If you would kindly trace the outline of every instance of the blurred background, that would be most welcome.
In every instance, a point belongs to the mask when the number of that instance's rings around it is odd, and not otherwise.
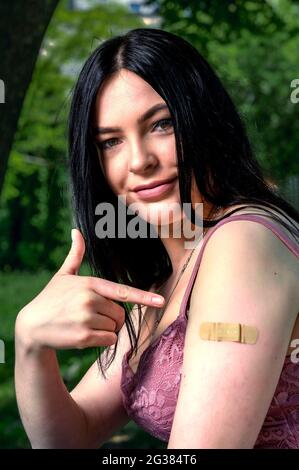
[[[223,81],[242,115],[258,159],[268,179],[286,199],[299,210],[299,2],[290,0],[215,1],[195,0],[140,0],[135,2],[127,0],[2,0],[0,6],[0,295],[0,448],[30,448],[29,443],[20,421],[14,393],[14,324],[18,311],[42,290],[63,261],[70,247],[70,231],[73,225],[66,167],[67,153],[66,126],[72,88],[84,61],[103,40],[137,27],[160,28],[173,32],[190,41],[209,61]],[[59,360],[64,381],[71,390],[96,358],[97,350],[72,350],[59,352]],[[131,422],[111,438],[103,447],[112,448],[167,448],[166,444],[148,435]],[[79,274],[89,274],[88,266],[84,264]]]

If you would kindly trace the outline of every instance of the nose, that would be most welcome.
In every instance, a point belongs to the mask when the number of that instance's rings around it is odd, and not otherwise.
[[[157,166],[157,158],[154,153],[149,151],[148,147],[139,140],[135,140],[131,145],[129,150],[130,154],[129,161],[129,170],[134,173],[141,173],[145,172],[148,168]]]

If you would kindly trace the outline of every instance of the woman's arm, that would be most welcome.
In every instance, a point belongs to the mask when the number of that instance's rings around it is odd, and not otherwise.
[[[18,330],[20,326],[17,320],[16,326],[15,367],[15,382],[17,401],[22,421],[27,434],[33,448],[88,448],[88,440],[87,423],[83,412],[70,395],[60,375],[59,366],[55,350],[48,348],[37,350],[32,349],[29,343],[25,344],[18,334]]]
[[[281,241],[267,228],[262,225],[248,221],[233,221],[219,228],[211,237],[206,246],[191,296],[188,325],[186,332],[181,384],[170,437],[167,448],[253,448],[266,416],[277,385],[298,311],[298,279],[289,272],[289,251]],[[226,340],[220,341],[208,340],[200,335],[200,328],[203,322],[218,322],[248,325],[258,330],[257,342],[253,344]],[[190,434],[190,425],[194,431]]]
[[[123,355],[130,348],[130,340],[124,324],[118,335],[118,343],[115,358],[106,371],[106,380],[101,374],[96,360],[72,391],[68,391],[61,377],[55,350],[48,348],[38,350],[33,348],[29,341],[24,342],[24,333],[21,323],[17,319],[16,326],[16,348],[15,381],[17,400],[22,421],[33,448],[98,448],[116,432],[130,421],[122,404],[122,396],[120,387]],[[133,323],[137,328],[137,317],[132,314]],[[20,328],[22,333],[17,334]]]

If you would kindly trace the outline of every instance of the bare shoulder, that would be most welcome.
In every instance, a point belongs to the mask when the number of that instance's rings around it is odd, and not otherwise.
[[[271,280],[272,289],[277,291],[285,299],[289,313],[297,316],[299,309],[299,293],[298,289],[299,277],[299,269],[298,256],[271,230],[266,226],[260,223],[246,219],[231,221],[221,226],[212,234],[205,247],[197,278],[202,279],[197,282],[202,283],[210,276],[220,276],[219,270],[223,269],[227,272],[242,273],[245,283],[247,278],[252,280],[256,288],[260,282],[261,286]],[[279,222],[272,223],[281,229]],[[249,210],[239,211],[248,214]],[[215,265],[219,273],[215,272]]]
[[[232,224],[226,224],[218,230],[212,236],[222,238],[222,233],[226,232],[228,234],[233,235],[235,240],[241,239],[245,234],[251,230],[259,237],[259,241],[262,249],[270,250],[273,255],[280,263],[281,269],[285,268],[286,274],[291,282],[298,286],[299,278],[299,269],[298,256],[272,231],[264,225],[256,221],[255,222],[244,220],[242,221],[236,221]],[[297,238],[283,225],[275,219],[269,217],[269,213],[261,205],[259,208],[245,208],[235,213],[231,216],[237,215],[254,214],[264,216],[266,221],[270,220],[272,225],[278,229],[281,233],[285,235],[284,239],[291,240],[299,249],[299,224],[291,218],[292,228],[297,229]],[[272,214],[277,216],[279,220],[286,223],[290,227],[290,221],[288,217],[273,209],[267,208]],[[231,208],[241,208],[241,205]]]

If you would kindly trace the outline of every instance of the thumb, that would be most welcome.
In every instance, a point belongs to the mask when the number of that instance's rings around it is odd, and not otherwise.
[[[71,234],[72,240],[72,244],[69,252],[58,272],[60,274],[78,274],[84,255],[85,251],[85,244],[84,239],[81,233],[78,229],[72,229]]]

